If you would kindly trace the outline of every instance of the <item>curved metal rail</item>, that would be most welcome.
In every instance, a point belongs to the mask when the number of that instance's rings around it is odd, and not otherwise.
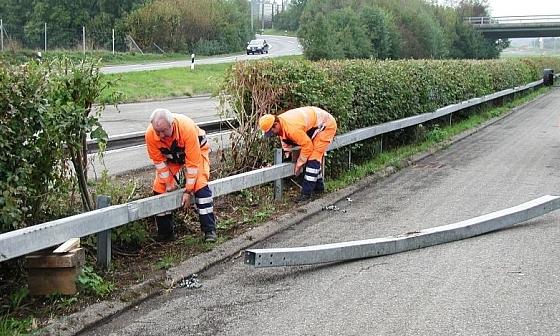
[[[145,131],[140,131],[138,132],[127,133],[109,137],[107,143],[106,150],[113,150],[143,144],[144,142]],[[225,119],[208,121],[196,123],[197,125],[209,134],[232,129],[230,128],[236,127],[238,123],[235,118],[227,118]],[[95,139],[87,141],[88,154],[95,153],[99,151],[98,141]]]

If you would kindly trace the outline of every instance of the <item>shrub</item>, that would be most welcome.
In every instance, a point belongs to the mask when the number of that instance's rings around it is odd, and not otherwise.
[[[85,145],[85,139],[87,134],[102,141],[107,138],[99,123],[98,117],[102,107],[96,108],[92,107],[94,101],[107,84],[102,83],[100,75],[97,71],[97,62],[89,60],[76,64],[64,58],[42,63],[33,61],[20,66],[2,65],[0,69],[0,145],[4,154],[0,159],[0,233],[20,228],[36,223],[39,218],[43,218],[50,211],[43,206],[47,200],[67,192],[74,181],[78,181],[84,206],[89,210],[93,207],[86,183],[87,155]],[[73,169],[69,169],[68,161],[73,163]]]
[[[270,147],[273,142],[263,142],[255,130],[258,117],[266,112],[275,114],[287,109],[307,105],[314,105],[329,111],[337,120],[340,134],[351,130],[433,111],[440,107],[521,85],[540,79],[544,68],[560,68],[560,60],[555,58],[522,59],[474,61],[458,60],[402,60],[392,61],[358,60],[326,61],[313,63],[308,61],[277,61],[241,62],[226,76],[225,97],[243,125],[234,136],[240,141],[233,141],[232,162],[227,162],[231,172],[270,164]],[[363,146],[353,146],[356,155],[375,150],[376,144],[368,144]],[[239,144],[252,144],[248,146],[242,146],[243,152],[236,150]]]

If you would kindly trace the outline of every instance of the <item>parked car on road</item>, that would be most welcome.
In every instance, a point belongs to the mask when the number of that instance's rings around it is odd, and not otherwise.
[[[254,39],[249,42],[246,49],[247,51],[247,55],[252,54],[259,54],[268,53],[269,47],[269,46],[266,41],[267,40],[261,39]]]

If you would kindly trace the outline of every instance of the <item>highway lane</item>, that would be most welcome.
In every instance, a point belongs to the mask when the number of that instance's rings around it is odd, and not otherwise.
[[[199,96],[156,101],[143,102],[124,104],[120,104],[116,107],[112,105],[107,105],[100,118],[100,122],[107,133],[111,136],[142,131],[146,129],[150,115],[155,108],[166,108],[173,112],[186,115],[198,122],[219,119],[218,99],[208,96]],[[110,175],[122,173],[131,170],[143,168],[150,165],[145,156],[145,149],[141,145],[131,148],[106,152],[104,157],[105,165],[100,165],[99,159],[92,156],[92,168],[99,173],[103,168],[107,168]],[[281,56],[302,54],[302,49],[296,38],[292,37],[265,35],[257,37],[266,38],[270,45],[269,54],[259,55],[248,55],[242,54],[231,56],[219,56],[198,60],[196,64],[212,64]],[[105,73],[118,73],[132,71],[144,71],[169,68],[190,66],[190,61],[184,61],[134,65],[128,65],[105,67],[100,70]],[[222,134],[219,142],[227,141]]]
[[[199,59],[195,59],[195,65],[208,64],[229,63],[244,60],[250,60],[264,58],[277,57],[291,55],[301,55],[303,50],[296,37],[268,35],[257,35],[257,38],[262,38],[266,39],[270,46],[269,53],[261,55],[247,55],[243,53],[227,56],[215,56]],[[189,53],[184,61],[161,62],[144,64],[136,64],[109,66],[101,68],[101,72],[108,74],[127,72],[142,71],[165,69],[180,67],[190,67],[191,63],[191,54]]]
[[[119,104],[117,108],[113,105],[107,105],[105,110],[100,117],[100,121],[104,129],[110,136],[140,131],[145,130],[148,125],[150,116],[154,109],[159,108],[166,108],[173,112],[186,115],[198,122],[219,119],[218,113],[218,100],[208,96],[199,96],[197,97],[192,97],[146,102],[123,104]]]
[[[199,275],[203,286],[199,289],[179,289],[150,300],[83,335],[375,335],[560,335],[560,321],[557,313],[560,308],[560,212],[554,212],[513,228],[461,241],[389,256],[328,265],[256,269],[243,265],[243,258],[228,259]],[[259,248],[302,246],[389,236],[452,223],[516,205],[546,194],[558,195],[560,190],[560,90],[556,89],[499,121],[431,156],[380,181],[371,182],[367,188],[353,195],[351,200],[336,204],[345,211],[325,211],[255,246]]]
[[[101,171],[106,170],[109,176],[120,175],[135,170],[140,170],[153,167],[152,163],[148,157],[146,146],[143,144],[125,148],[107,151],[103,155],[102,159],[97,155],[94,154],[88,155],[89,161],[89,166],[93,173],[88,176],[94,180],[96,176],[101,176]],[[219,149],[228,147],[230,143],[229,131],[215,133],[209,134],[208,137],[212,152],[217,152]]]
[[[117,108],[113,106],[107,106],[100,119],[101,124],[109,136],[145,131],[149,123],[149,117],[155,108],[166,108],[175,113],[187,115],[196,122],[215,120],[221,118],[218,114],[218,101],[210,96],[201,96],[197,97],[173,99],[160,101],[124,104],[120,104]],[[103,156],[103,164],[96,154],[89,155],[90,161],[90,167],[99,177],[102,170],[106,169],[109,175],[117,175],[133,170],[141,169],[152,166],[147,157],[145,146],[141,145],[115,150],[106,151]],[[229,133],[225,132],[210,136],[212,148],[215,151],[229,144]],[[95,178],[95,174],[90,174],[90,178]]]

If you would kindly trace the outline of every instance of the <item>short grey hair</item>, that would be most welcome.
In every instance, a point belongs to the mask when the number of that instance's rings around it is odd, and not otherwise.
[[[150,123],[152,123],[156,120],[158,120],[164,118],[169,124],[170,125],[174,122],[174,118],[171,112],[167,109],[161,108],[156,108],[152,113],[150,117]]]

